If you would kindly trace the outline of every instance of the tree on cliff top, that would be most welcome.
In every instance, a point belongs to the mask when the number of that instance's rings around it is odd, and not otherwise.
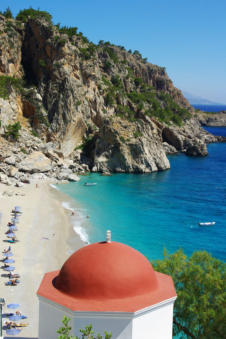
[[[4,15],[6,17],[4,18],[11,19],[13,18],[13,15],[9,7],[8,6],[4,12],[0,12],[0,14]]]
[[[24,22],[25,22],[29,19],[42,19],[46,20],[49,24],[52,24],[52,15],[45,11],[36,10],[30,7],[29,9],[19,10],[21,11],[17,14],[16,19],[17,20]]]
[[[223,262],[214,258],[206,252],[197,251],[188,259],[181,249],[171,255],[165,252],[163,260],[156,261],[153,265],[155,270],[169,275],[173,278],[177,293],[177,298],[174,309],[174,333],[178,338],[217,339],[225,337],[226,329],[226,307],[225,309],[226,297],[225,285],[226,277],[226,264]]]

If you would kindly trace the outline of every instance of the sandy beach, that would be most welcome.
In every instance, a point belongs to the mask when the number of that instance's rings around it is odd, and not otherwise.
[[[7,238],[5,233],[8,229],[7,224],[11,219],[11,212],[14,207],[19,205],[22,210],[16,236],[19,241],[11,246],[15,263],[10,264],[16,268],[14,272],[20,274],[20,284],[10,287],[5,285],[9,278],[2,276],[7,273],[1,268],[0,296],[5,298],[6,304],[12,303],[16,303],[20,304],[20,311],[29,318],[23,322],[28,322],[29,326],[23,329],[18,336],[25,337],[38,337],[38,300],[36,293],[44,273],[59,269],[72,252],[84,245],[80,238],[73,230],[71,223],[70,212],[62,207],[62,202],[65,198],[64,195],[54,189],[47,183],[38,183],[38,187],[33,183],[20,188],[14,187],[10,187],[0,184],[0,244],[1,258],[3,260],[2,251],[11,244],[4,242]],[[5,191],[14,193],[11,197],[4,194]],[[4,305],[3,310],[3,314],[9,311]]]

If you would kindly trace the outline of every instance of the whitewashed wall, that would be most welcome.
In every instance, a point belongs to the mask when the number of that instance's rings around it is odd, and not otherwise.
[[[72,328],[72,334],[75,335],[80,336],[79,329],[84,329],[86,325],[92,324],[95,333],[99,333],[104,336],[104,331],[112,332],[112,339],[172,339],[173,310],[174,298],[170,300],[134,313],[108,312],[74,312],[60,305],[54,303],[45,298],[39,297],[39,339],[55,339],[59,337],[56,332],[62,324],[63,317],[66,316],[71,319],[70,324]]]
[[[147,311],[137,312],[133,321],[132,335],[131,339],[172,339],[173,314],[173,307],[175,298],[167,303],[161,303],[151,308],[147,309]]]

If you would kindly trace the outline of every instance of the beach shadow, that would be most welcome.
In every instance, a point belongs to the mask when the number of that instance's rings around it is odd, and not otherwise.
[[[20,240],[13,241],[15,242],[11,242],[8,240],[4,240],[2,241],[8,243],[13,244],[19,241]]]
[[[6,318],[10,316],[14,315],[14,313],[4,313],[3,315],[2,313],[2,318]]]
[[[1,277],[4,277],[9,278],[9,275],[7,274],[1,274]]]

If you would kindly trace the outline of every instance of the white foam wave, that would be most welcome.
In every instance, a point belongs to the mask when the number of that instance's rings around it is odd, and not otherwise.
[[[53,184],[49,184],[51,187],[59,191],[59,190],[57,186]]]
[[[66,209],[72,211],[74,211],[74,208],[72,208],[69,202],[62,202],[62,206]]]
[[[75,212],[76,214],[72,219],[73,225],[73,229],[79,236],[82,241],[86,243],[89,243],[89,238],[87,233],[84,227],[82,227],[83,222],[87,219],[86,218],[82,212],[82,210],[77,208],[72,208],[69,202],[64,202],[66,201],[62,202],[62,206],[66,209],[70,211]]]

